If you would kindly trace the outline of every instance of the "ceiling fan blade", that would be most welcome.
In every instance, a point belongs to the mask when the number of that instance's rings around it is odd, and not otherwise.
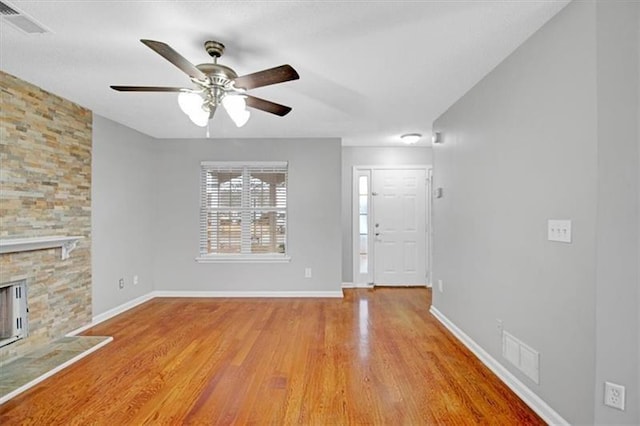
[[[204,80],[207,76],[181,55],[168,45],[165,43],[151,40],[141,39],[140,41],[160,55],[191,77],[197,79]]]
[[[112,85],[111,88],[117,91],[126,92],[185,92],[190,90],[182,88],[176,87],[167,87],[145,86],[124,86]]]
[[[293,80],[299,79],[299,76],[295,69],[289,65],[283,65],[273,68],[234,78],[235,88],[249,90],[254,88],[266,86]]]
[[[246,104],[247,106],[267,112],[280,116],[284,116],[288,114],[293,108],[279,104],[266,100],[249,95],[245,95]]]

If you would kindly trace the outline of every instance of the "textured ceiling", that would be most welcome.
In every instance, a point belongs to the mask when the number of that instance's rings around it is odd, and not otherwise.
[[[220,61],[241,75],[287,63],[299,71],[300,80],[253,90],[251,94],[293,107],[293,111],[283,119],[254,109],[247,125],[239,130],[220,110],[212,120],[211,137],[341,137],[345,145],[398,145],[398,135],[409,132],[431,133],[431,123],[453,103],[569,2],[566,1],[257,1],[6,1],[52,31],[44,35],[26,35],[2,21],[0,32],[0,69],[89,108],[94,112],[156,138],[204,138],[205,130],[192,124],[178,107],[175,93],[120,93],[110,90],[109,84],[191,86],[190,80],[172,65],[138,41],[142,38],[164,41],[195,64],[210,61],[201,44],[210,39],[223,42],[227,49]],[[430,144],[427,137],[420,144]]]

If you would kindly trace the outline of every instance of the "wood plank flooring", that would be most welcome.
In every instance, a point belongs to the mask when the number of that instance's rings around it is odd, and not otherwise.
[[[430,291],[425,289],[382,288],[373,290],[345,290],[345,299],[155,299],[91,329],[85,335],[113,335],[112,343],[0,407],[0,424],[69,425],[179,425],[183,424],[330,425],[370,424],[376,425],[477,424],[535,425],[544,423],[429,314]]]

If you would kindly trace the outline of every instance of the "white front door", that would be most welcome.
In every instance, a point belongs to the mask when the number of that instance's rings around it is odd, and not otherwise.
[[[425,169],[405,170],[372,170],[372,185],[374,253],[374,285],[423,285],[427,284],[426,269],[426,173]]]

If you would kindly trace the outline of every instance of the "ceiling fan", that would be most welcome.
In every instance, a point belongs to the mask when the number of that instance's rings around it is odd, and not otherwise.
[[[239,77],[234,70],[224,65],[217,63],[217,59],[223,54],[225,46],[221,43],[216,41],[205,41],[204,46],[206,51],[213,59],[213,63],[206,63],[194,65],[164,42],[142,39],[140,41],[170,62],[189,76],[195,87],[191,88],[147,86],[124,86],[114,85],[110,86],[113,90],[125,92],[178,92],[178,102],[180,107],[196,125],[204,127],[214,115],[218,106],[222,105],[236,125],[240,127],[247,123],[250,114],[246,107],[262,110],[280,116],[286,116],[293,108],[246,94],[247,90],[298,79],[299,75],[291,65],[283,65]]]

